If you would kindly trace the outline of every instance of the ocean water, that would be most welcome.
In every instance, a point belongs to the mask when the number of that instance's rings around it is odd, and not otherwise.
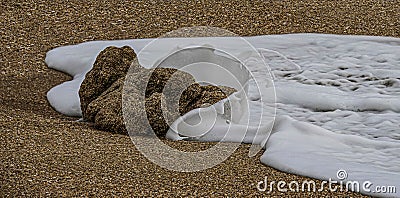
[[[78,92],[80,84],[93,64],[98,53],[107,46],[131,46],[138,54],[139,62],[146,67],[153,66],[175,49],[179,49],[189,46],[208,46],[217,47],[223,51],[246,62],[252,58],[248,51],[257,51],[268,66],[267,73],[274,77],[265,75],[265,68],[256,64],[250,64],[247,68],[257,81],[259,90],[253,82],[249,84],[249,95],[248,110],[252,117],[265,113],[264,119],[250,119],[260,122],[264,128],[257,134],[253,131],[255,123],[249,122],[250,128],[245,135],[241,132],[226,135],[222,129],[227,124],[240,131],[245,124],[240,121],[234,126],[229,123],[217,123],[210,132],[193,139],[197,141],[232,141],[257,144],[263,147],[261,162],[283,171],[325,180],[334,179],[338,180],[338,171],[345,171],[346,175],[341,181],[356,181],[360,183],[371,182],[370,187],[359,189],[362,193],[375,196],[392,197],[400,197],[400,39],[387,37],[357,36],[315,34],[290,34],[288,35],[269,35],[239,38],[167,38],[158,40],[156,45],[150,45],[155,39],[142,39],[107,41],[97,41],[56,48],[47,53],[46,62],[49,67],[70,74],[74,79],[52,88],[47,94],[50,104],[59,112],[69,116],[81,116]],[[381,193],[375,192],[379,186],[396,186],[397,193]],[[176,140],[187,139],[171,131],[166,137]],[[251,47],[243,47],[243,38]]]

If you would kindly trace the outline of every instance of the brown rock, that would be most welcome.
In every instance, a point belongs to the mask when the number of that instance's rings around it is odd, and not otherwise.
[[[187,108],[182,112],[187,112],[196,108],[205,107],[210,106],[221,100],[226,98],[237,90],[234,89],[229,87],[223,86],[219,86],[207,85],[205,86],[201,86],[202,91],[201,94],[194,102],[187,106]]]
[[[121,109],[122,107],[122,98],[123,78],[120,78],[110,87],[98,97],[91,102],[89,104],[84,112],[85,118],[89,121],[94,122],[96,128],[109,131],[119,131],[124,130],[123,123],[123,118]]]
[[[228,87],[206,86],[200,86],[190,74],[173,68],[166,68],[146,69],[140,66],[132,49],[128,47],[119,48],[113,47],[109,47],[102,51],[98,56],[92,70],[87,74],[85,79],[80,88],[81,106],[84,119],[91,122],[94,122],[94,126],[99,129],[120,133],[127,133],[126,126],[135,134],[147,134],[151,126],[156,135],[161,136],[165,135],[169,128],[169,125],[180,116],[196,108],[200,107],[204,104],[211,105],[225,98],[236,90]]]
[[[172,115],[168,110],[166,102],[165,97],[162,93],[156,93],[158,92],[154,93],[150,96],[151,97],[146,98],[146,108],[147,118],[152,128],[156,135],[160,136],[165,135],[169,128],[169,126],[174,120],[178,118],[178,116],[177,115],[173,116]]]
[[[92,69],[86,75],[85,79],[82,83],[80,87],[79,93],[81,105],[81,109],[85,110],[89,104],[103,93],[107,89],[117,80],[121,77],[125,76],[132,62],[136,57],[136,55],[132,48],[125,46],[121,48],[113,47],[108,47],[101,52],[97,57]],[[141,66],[138,65],[138,67],[131,67],[137,70],[141,70]],[[83,112],[84,119],[88,119],[84,116],[87,114]]]

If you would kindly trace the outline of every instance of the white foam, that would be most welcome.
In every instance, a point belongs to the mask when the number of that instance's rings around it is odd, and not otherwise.
[[[255,142],[264,146],[265,151],[261,158],[262,163],[287,172],[323,179],[336,179],[336,173],[340,168],[347,171],[349,181],[372,181],[373,187],[388,185],[397,187],[396,194],[387,194],[362,191],[363,193],[378,196],[400,196],[400,135],[398,122],[400,118],[400,39],[385,37],[355,36],[311,34],[295,34],[291,35],[274,35],[250,37],[245,37],[254,47],[268,49],[260,51],[271,67],[275,78],[277,98],[277,119],[268,142],[263,141],[269,134],[261,133]],[[48,100],[57,111],[70,116],[81,116],[78,92],[82,77],[91,67],[98,53],[107,46],[131,46],[138,52],[153,39],[136,39],[132,40],[90,42],[53,49],[47,53],[46,62],[49,67],[65,72],[73,76],[74,80],[58,85],[49,91]],[[165,56],[175,47],[192,45],[199,42],[199,38],[163,39],[161,44],[153,50],[138,54],[139,62],[144,66],[149,67]],[[201,38],[201,42],[211,43],[231,51],[237,57],[247,49],[238,49],[232,38]],[[210,133],[195,139],[201,141],[218,141],[223,139],[223,129],[215,129]],[[259,96],[250,85],[250,111],[255,114],[260,112]],[[246,134],[233,135],[224,140],[251,143],[255,135],[252,129]],[[250,69],[255,76],[260,68],[254,67]],[[169,137],[173,139],[181,139],[176,134]],[[267,131],[269,123],[264,123]],[[271,106],[265,105],[266,110]]]

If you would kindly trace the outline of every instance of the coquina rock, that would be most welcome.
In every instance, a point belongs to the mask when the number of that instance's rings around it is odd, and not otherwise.
[[[113,47],[108,47],[104,50],[98,55],[94,64],[91,70],[86,74],[85,79],[82,83],[80,87],[79,94],[80,98],[81,108],[84,111],[90,103],[101,95],[105,91],[116,81],[120,78],[125,76],[133,61],[136,57],[136,54],[132,48],[126,46],[121,48]],[[84,119],[87,119],[87,114],[83,113]],[[145,69],[138,66],[138,70]]]
[[[220,87],[210,85],[202,86],[196,82],[193,76],[185,72],[171,68],[167,68],[145,69],[138,63],[135,52],[130,47],[126,46],[121,48],[113,47],[108,47],[101,52],[96,59],[92,69],[87,74],[80,88],[79,92],[84,121],[93,122],[96,128],[113,132],[127,134],[127,127],[135,134],[145,134],[149,133],[151,128],[157,136],[164,136],[168,130],[170,124],[180,116],[194,109],[211,105],[225,98],[237,90],[229,87],[220,86]]]

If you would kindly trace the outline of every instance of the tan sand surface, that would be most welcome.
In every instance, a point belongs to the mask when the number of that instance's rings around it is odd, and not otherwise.
[[[175,29],[188,26],[212,26],[224,28],[242,36],[253,35],[310,32],[325,33],[378,35],[399,37],[400,2],[396,0],[377,1],[373,0],[341,1],[314,0],[310,1],[228,1],[216,2],[208,0],[204,1],[83,1],[78,0],[64,1],[53,1],[35,0],[23,1],[1,0],[0,5],[0,77],[0,197],[17,196],[132,196],[136,195],[159,196],[198,196],[202,195],[217,196],[299,196],[346,196],[359,197],[359,194],[342,192],[330,193],[327,188],[324,192],[312,193],[282,193],[275,191],[269,194],[257,191],[256,184],[267,176],[269,180],[302,181],[307,178],[285,173],[263,165],[259,160],[260,154],[252,158],[246,156],[250,145],[243,145],[226,162],[205,171],[190,173],[173,172],[159,167],[149,161],[138,152],[128,136],[114,134],[93,129],[90,124],[74,122],[76,118],[66,117],[54,111],[49,105],[46,99],[46,92],[52,87],[72,77],[62,73],[48,69],[44,62],[45,52],[56,47],[94,40],[140,38],[156,37]],[[168,142],[176,147],[191,150],[209,147],[212,143]]]

